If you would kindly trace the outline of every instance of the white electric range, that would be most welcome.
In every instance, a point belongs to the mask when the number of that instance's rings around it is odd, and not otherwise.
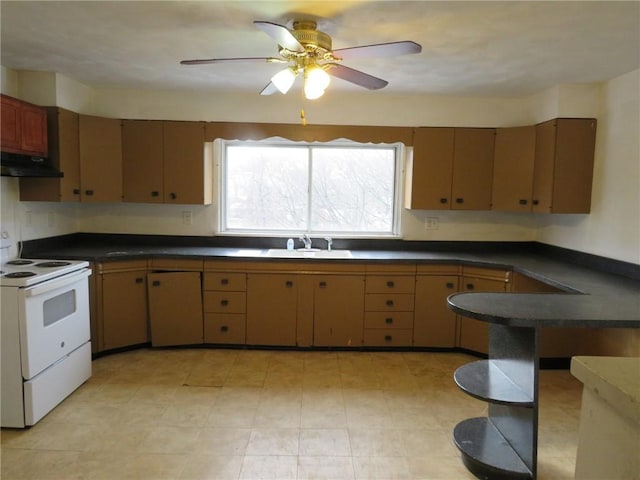
[[[91,376],[91,357],[88,277],[92,274],[87,261],[27,259],[14,259],[3,262],[0,267],[1,325],[1,427],[25,427],[36,423]]]

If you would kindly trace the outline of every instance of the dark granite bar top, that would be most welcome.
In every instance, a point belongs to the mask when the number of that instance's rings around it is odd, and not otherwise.
[[[559,327],[640,327],[640,281],[637,277],[638,266],[592,256],[573,251],[543,246],[534,242],[442,242],[366,241],[335,242],[334,248],[351,248],[352,259],[327,259],[323,258],[293,259],[298,262],[375,262],[448,263],[513,270],[562,289],[567,293],[545,293],[533,294],[472,292],[455,294],[449,297],[450,308],[463,315],[485,321],[520,327],[542,326]],[[266,257],[267,248],[285,248],[282,238],[266,240],[218,238],[214,241],[203,242],[196,237],[180,239],[173,237],[85,234],[77,234],[50,239],[26,242],[22,257],[66,259],[82,259],[97,262],[153,258],[211,259],[216,258],[274,262],[293,260]]]

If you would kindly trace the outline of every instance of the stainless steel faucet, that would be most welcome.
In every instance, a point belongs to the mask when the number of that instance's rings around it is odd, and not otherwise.
[[[300,241],[304,243],[304,248],[307,249],[311,249],[312,241],[308,234],[306,233],[304,233],[299,239]]]
[[[332,250],[332,238],[330,237],[325,237],[325,239],[327,242],[327,250],[330,251]]]

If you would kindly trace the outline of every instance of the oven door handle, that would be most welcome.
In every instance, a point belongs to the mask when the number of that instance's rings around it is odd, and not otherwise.
[[[25,296],[30,297],[38,295],[72,284],[91,275],[91,269],[82,269],[82,270],[61,276],[55,279],[43,282],[42,284],[37,285],[25,289]]]

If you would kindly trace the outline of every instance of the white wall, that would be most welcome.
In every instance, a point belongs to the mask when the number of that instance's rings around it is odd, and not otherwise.
[[[532,124],[558,116],[598,117],[598,129],[593,209],[592,215],[542,215],[488,212],[403,211],[403,237],[410,240],[498,240],[511,241],[536,240],[640,264],[638,229],[638,70],[601,85],[560,85],[526,98],[486,98],[430,96],[402,97],[367,92],[360,95],[326,95],[319,103],[305,102],[307,121],[318,124],[350,124],[404,126],[418,125],[496,127]],[[92,89],[57,73],[47,81],[55,83],[57,105],[83,113],[119,118],[298,123],[301,105],[298,95],[262,97],[258,95],[105,89]],[[163,206],[124,204],[82,205],[74,206],[18,202],[16,179],[2,178],[3,217],[14,218],[16,233],[26,240],[75,231],[186,235],[213,235],[216,227],[216,206]],[[22,72],[18,75],[2,68],[2,92],[21,92],[21,77],[31,93],[36,75]],[[438,230],[424,230],[424,222],[426,217],[438,217]],[[193,217],[192,226],[182,225],[183,211],[190,211]],[[25,225],[25,217],[31,217],[31,225]]]

